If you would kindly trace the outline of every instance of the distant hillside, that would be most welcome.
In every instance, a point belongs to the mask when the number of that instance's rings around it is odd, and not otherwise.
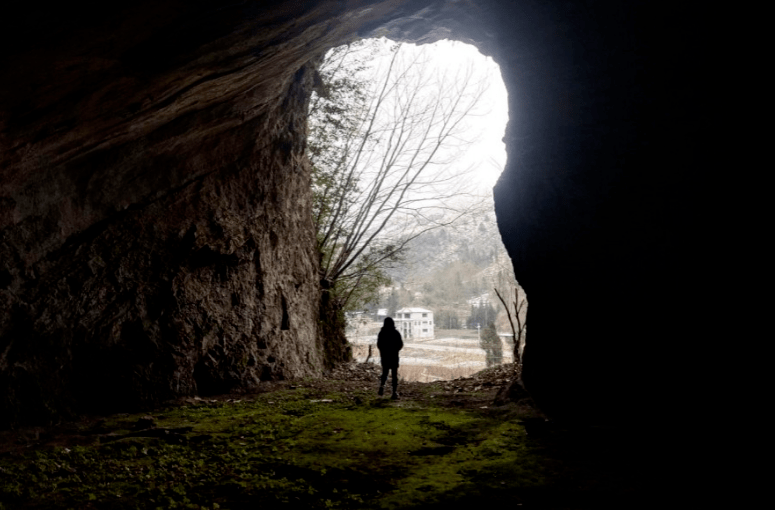
[[[393,289],[385,289],[380,300],[380,306],[390,309],[405,306],[424,306],[434,311],[437,323],[454,324],[457,320],[458,327],[462,327],[476,306],[491,306],[500,312],[498,317],[499,329],[506,332],[509,328],[508,320],[502,306],[493,289],[497,288],[509,300],[510,308],[517,285],[513,274],[513,268],[498,231],[492,205],[488,210],[462,219],[455,225],[434,230],[412,241],[404,266],[391,272],[394,283]]]
[[[508,256],[497,227],[492,204],[487,211],[465,217],[452,226],[442,227],[424,234],[410,243],[404,266],[390,272],[395,281],[412,284],[426,280],[430,273],[456,262],[470,264],[482,270],[498,262],[507,266]]]

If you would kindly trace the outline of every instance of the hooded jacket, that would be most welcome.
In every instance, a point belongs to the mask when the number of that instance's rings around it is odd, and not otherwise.
[[[403,348],[403,343],[401,335],[395,328],[394,321],[388,317],[378,335],[377,346],[380,352],[381,362],[382,366],[397,367],[399,360],[399,351]]]

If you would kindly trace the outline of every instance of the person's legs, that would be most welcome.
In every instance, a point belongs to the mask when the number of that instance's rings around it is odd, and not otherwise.
[[[389,368],[389,367],[383,365],[382,370],[382,372],[380,380],[380,386],[378,391],[378,395],[381,396],[384,394],[384,386],[386,382],[388,374]]]
[[[392,394],[391,398],[398,398],[397,390],[398,380],[398,376],[397,372],[398,370],[398,366],[394,366],[393,368],[392,366]]]

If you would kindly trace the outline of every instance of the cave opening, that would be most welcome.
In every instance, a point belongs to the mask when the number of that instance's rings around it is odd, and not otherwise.
[[[426,44],[398,43],[385,38],[363,39],[329,50],[317,70],[309,111],[308,153],[312,164],[313,214],[321,259],[321,279],[332,283],[333,294],[346,315],[346,335],[356,361],[379,360],[371,355],[382,320],[389,315],[397,319],[406,341],[401,377],[406,380],[435,381],[467,376],[486,367],[517,361],[525,340],[526,297],[515,278],[512,263],[501,239],[494,212],[492,189],[507,161],[503,138],[508,120],[508,98],[499,66],[472,45],[446,39]],[[417,313],[416,320],[404,320],[412,311]]]
[[[358,4],[327,2],[234,3],[226,7],[210,1],[182,4],[160,0],[152,13],[139,4],[93,10],[85,2],[64,10],[17,3],[22,16],[6,16],[7,58],[0,72],[0,307],[0,425],[22,422],[42,408],[50,421],[79,409],[89,397],[77,388],[104,384],[111,367],[87,374],[78,367],[103,358],[123,363],[120,391],[144,405],[198,392],[197,379],[251,386],[276,359],[276,377],[315,376],[342,352],[339,345],[328,347],[318,318],[326,282],[320,282],[304,151],[307,98],[315,83],[313,61],[328,49],[355,38],[385,35],[396,41],[427,43],[449,37],[472,43],[497,61],[509,90],[510,120],[504,137],[510,157],[494,191],[498,229],[531,300],[531,344],[525,356],[526,384],[545,410],[561,415],[636,416],[640,401],[666,392],[653,391],[653,360],[670,375],[657,377],[662,389],[683,377],[681,361],[643,346],[679,345],[695,335],[702,305],[697,292],[708,280],[701,245],[694,169],[703,150],[696,127],[702,108],[692,99],[702,38],[687,38],[679,11],[665,27],[662,9],[612,2],[400,2],[388,0]],[[652,315],[655,302],[672,327],[657,342]],[[158,350],[159,364],[134,355],[139,343]]]
[[[44,2],[13,2],[2,18],[3,64],[0,68],[0,427],[62,423],[84,411],[150,409],[172,399],[254,388],[272,380],[318,378],[345,355],[321,319],[323,304],[331,302],[331,282],[320,279],[309,171],[304,153],[307,99],[318,84],[313,63],[328,49],[357,38],[383,36],[409,43],[430,43],[447,37],[474,44],[499,64],[512,114],[503,137],[510,156],[493,192],[498,230],[530,299],[531,338],[521,379],[541,412],[583,434],[569,453],[576,459],[617,426],[626,431],[601,451],[619,452],[604,471],[616,474],[611,490],[573,475],[536,496],[535,505],[565,507],[564,493],[570,506],[632,506],[642,496],[674,502],[673,477],[686,489],[691,477],[715,480],[693,466],[717,452],[713,411],[731,378],[720,379],[715,341],[720,343],[717,282],[733,269],[717,260],[719,224],[709,212],[721,209],[704,190],[706,169],[718,167],[705,91],[717,67],[707,62],[714,23],[700,23],[696,7],[642,2],[579,2],[400,0],[345,2],[178,2]],[[444,460],[468,450],[445,432],[450,445],[432,452],[418,445],[417,453]],[[500,460],[503,435],[516,437],[512,428],[481,442],[486,457]],[[429,296],[451,277],[396,291]],[[501,488],[495,468],[465,481],[491,482],[490,495]],[[643,483],[621,489],[622,460]],[[304,392],[296,392],[303,410],[311,405]],[[565,489],[591,487],[595,495]],[[483,501],[481,492],[466,501]]]

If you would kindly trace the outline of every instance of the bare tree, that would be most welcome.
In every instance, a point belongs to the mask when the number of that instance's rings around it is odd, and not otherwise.
[[[321,278],[334,292],[341,308],[360,306],[381,285],[387,282],[384,270],[400,262],[402,254],[411,240],[434,228],[450,224],[482,205],[471,183],[471,168],[459,168],[454,164],[471,141],[463,138],[466,117],[478,114],[477,107],[487,87],[487,77],[475,77],[471,68],[452,76],[437,72],[425,51],[403,52],[399,43],[391,47],[381,66],[370,66],[363,59],[373,57],[374,47],[361,43],[334,50],[320,68],[321,86],[311,102],[309,126],[309,153],[313,166],[314,218],[321,261]]]
[[[517,368],[518,376],[521,376],[521,349],[526,339],[526,322],[527,302],[524,292],[520,292],[521,288],[518,284],[514,286],[514,299],[512,304],[506,301],[497,288],[493,288],[496,294],[505,308],[514,338],[514,361]]]

